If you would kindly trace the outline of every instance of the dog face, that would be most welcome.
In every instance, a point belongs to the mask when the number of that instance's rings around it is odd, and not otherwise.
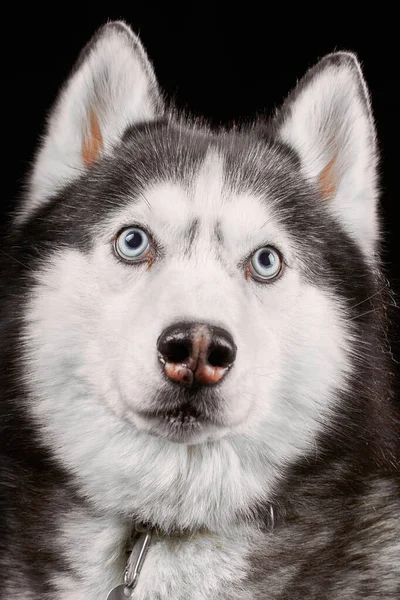
[[[265,496],[284,465],[313,449],[319,432],[328,425],[352,377],[359,331],[352,323],[352,307],[367,296],[374,278],[376,238],[375,141],[367,94],[355,57],[344,53],[328,56],[309,72],[272,123],[241,131],[215,133],[165,112],[151,66],[138,40],[124,24],[108,24],[85,49],[51,116],[48,132],[33,169],[28,197],[17,215],[16,233],[25,249],[20,261],[32,264],[22,337],[27,371],[28,407],[52,452],[69,468],[89,496],[102,507],[170,526],[220,525]]]

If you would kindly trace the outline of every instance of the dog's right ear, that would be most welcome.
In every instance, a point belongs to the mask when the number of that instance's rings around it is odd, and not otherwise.
[[[71,75],[60,94],[49,120],[46,134],[35,161],[29,186],[27,203],[20,208],[17,221],[21,222],[47,198],[55,193],[66,184],[75,179],[103,154],[111,151],[129,125],[142,121],[152,120],[163,113],[163,104],[152,67],[138,38],[124,22],[110,22],[99,30],[83,50]]]

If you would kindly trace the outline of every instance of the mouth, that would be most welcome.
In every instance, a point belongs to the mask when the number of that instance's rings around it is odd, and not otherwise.
[[[164,392],[160,392],[154,400],[154,409],[136,412],[140,428],[146,430],[149,434],[168,439],[178,443],[194,444],[217,439],[221,437],[225,431],[221,418],[219,407],[220,401],[214,393],[205,395],[179,389],[179,393]]]
[[[187,443],[199,437],[207,428],[208,424],[194,417],[196,416],[180,413],[154,414],[148,413],[144,415],[142,412],[139,416],[146,421],[149,427],[146,427],[148,433],[159,437],[163,437],[175,442],[182,443]]]

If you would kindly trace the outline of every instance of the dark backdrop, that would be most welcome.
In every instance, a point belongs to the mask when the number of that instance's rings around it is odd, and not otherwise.
[[[161,86],[177,105],[209,119],[216,124],[247,119],[257,112],[270,112],[280,103],[302,74],[321,56],[336,49],[354,50],[360,58],[371,93],[382,155],[381,166],[382,205],[385,237],[383,256],[387,273],[397,294],[400,290],[400,266],[397,258],[400,220],[397,216],[399,156],[396,132],[399,128],[398,73],[398,52],[390,21],[396,17],[388,13],[384,22],[379,24],[376,9],[368,23],[358,19],[350,23],[348,13],[339,14],[339,21],[334,22],[334,5],[323,6],[324,13],[294,15],[289,6],[284,6],[280,15],[273,14],[267,6],[262,12],[253,5],[241,3],[240,10],[231,3],[231,9],[215,15],[215,10],[203,4],[193,8],[188,4],[161,9],[157,5],[131,2],[126,6],[113,2],[107,11],[94,4],[41,9],[27,14],[25,7],[9,25],[3,23],[3,34],[10,30],[12,42],[7,46],[2,66],[3,94],[6,104],[2,129],[5,134],[3,146],[6,152],[7,167],[4,174],[5,188],[1,197],[1,217],[3,227],[7,225],[7,214],[20,191],[22,181],[30,162],[46,114],[80,50],[96,29],[108,19],[124,18],[139,33],[153,63]]]

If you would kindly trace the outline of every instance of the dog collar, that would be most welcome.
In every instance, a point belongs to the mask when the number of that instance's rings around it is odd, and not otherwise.
[[[107,596],[107,600],[126,600],[133,597],[134,590],[149,548],[154,537],[181,537],[187,535],[193,536],[195,534],[188,531],[180,531],[176,530],[168,531],[163,531],[155,527],[150,527],[144,524],[140,525],[136,524],[134,525],[130,540],[130,546],[126,549],[130,553],[125,567],[123,579],[124,583],[117,586],[112,589]],[[274,508],[270,504],[270,530],[274,531],[275,519]],[[203,534],[211,533],[205,528],[195,532]]]
[[[124,583],[117,586],[112,589],[107,596],[107,600],[126,600],[133,597],[133,593],[141,570],[149,548],[153,539],[157,537],[166,538],[181,538],[187,535],[193,536],[194,534],[186,530],[178,530],[164,531],[156,527],[152,527],[145,524],[135,524],[132,530],[130,541],[127,551],[129,555],[124,572]],[[197,531],[196,533],[201,534],[210,533],[206,528]]]

